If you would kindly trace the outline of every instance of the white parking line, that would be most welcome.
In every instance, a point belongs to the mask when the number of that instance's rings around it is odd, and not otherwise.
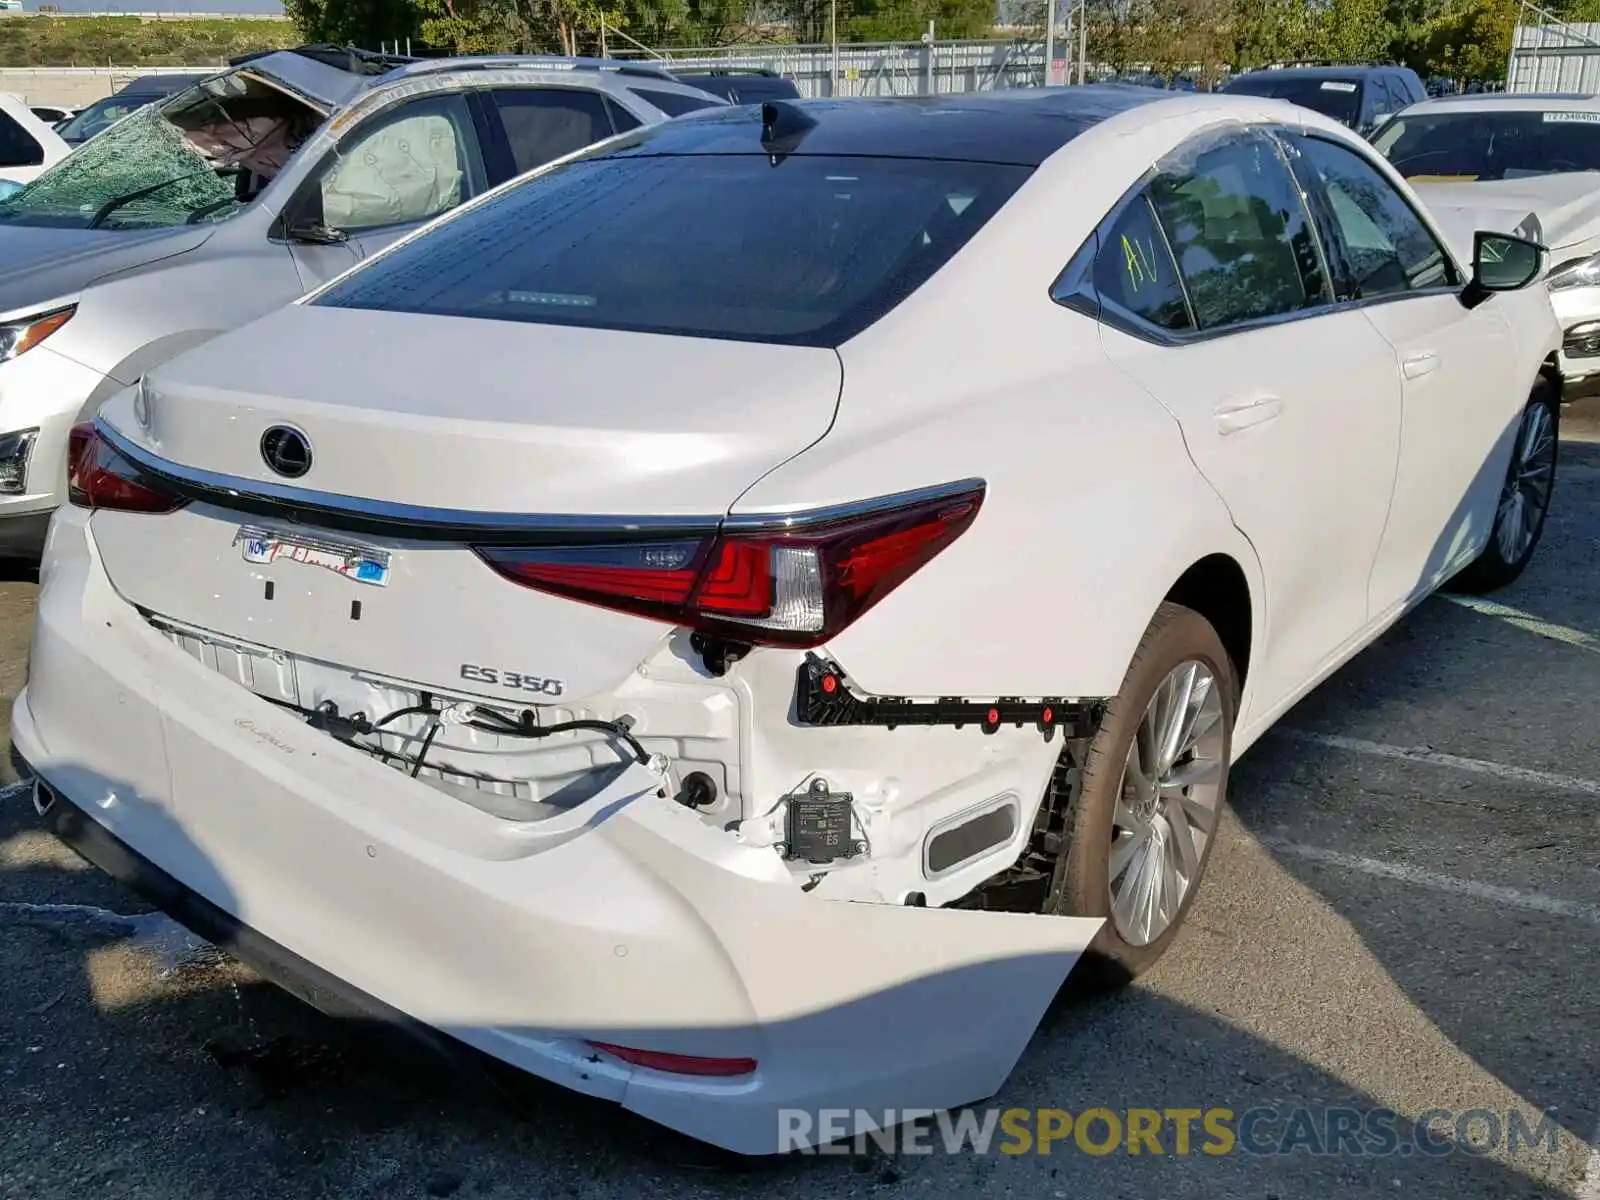
[[[1576,629],[1545,620],[1525,611],[1479,597],[1454,594],[1441,594],[1442,599],[1485,616],[1493,617],[1522,630],[1595,653],[1600,653],[1600,639]]]
[[[1471,773],[1495,777],[1519,783],[1600,796],[1600,782],[1581,778],[1444,753],[1424,747],[1406,747],[1306,730],[1279,727],[1275,732],[1280,736],[1345,751],[1393,760],[1414,762],[1460,770]]]
[[[1448,893],[1472,897],[1502,906],[1572,919],[1600,927],[1600,905],[1589,904],[1453,877],[1410,865],[1365,857],[1296,842],[1289,839],[1265,835],[1256,839],[1263,847],[1291,856]]]

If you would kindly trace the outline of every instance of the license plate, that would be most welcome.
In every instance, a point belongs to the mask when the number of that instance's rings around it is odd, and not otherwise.
[[[337,540],[246,525],[238,529],[233,544],[240,546],[245,562],[267,564],[286,559],[326,569],[356,582],[376,586],[386,586],[389,579],[391,557],[387,551]]]

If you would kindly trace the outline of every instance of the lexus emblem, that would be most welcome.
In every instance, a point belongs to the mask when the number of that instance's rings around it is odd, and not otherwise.
[[[268,467],[278,475],[290,478],[299,478],[308,472],[312,464],[312,451],[308,440],[304,434],[292,427],[279,425],[269,428],[261,437],[260,448],[263,459]]]

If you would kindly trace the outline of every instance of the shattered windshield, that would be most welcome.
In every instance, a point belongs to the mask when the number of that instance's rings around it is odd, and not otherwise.
[[[153,229],[227,219],[253,200],[321,121],[321,115],[284,93],[242,75],[232,75],[189,90],[168,102],[148,105],[81,146],[23,188],[0,201],[0,224],[78,228]]]

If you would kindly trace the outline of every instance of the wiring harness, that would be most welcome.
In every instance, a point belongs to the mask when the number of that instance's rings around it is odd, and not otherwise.
[[[308,725],[358,749],[409,765],[412,778],[418,777],[440,729],[446,725],[460,725],[505,736],[536,740],[566,732],[585,730],[604,733],[625,745],[632,758],[642,765],[650,765],[652,757],[631,733],[632,720],[625,716],[613,721],[594,719],[578,719],[541,726],[533,709],[524,709],[517,718],[468,702],[437,703],[431,693],[421,692],[421,703],[395,709],[374,720],[361,712],[341,713],[334,701],[325,701],[312,710],[291,702],[262,697],[305,718]],[[411,715],[429,718],[422,743],[415,757],[401,754],[359,739],[378,733],[396,721]],[[451,773],[467,778],[491,779],[451,767]]]

